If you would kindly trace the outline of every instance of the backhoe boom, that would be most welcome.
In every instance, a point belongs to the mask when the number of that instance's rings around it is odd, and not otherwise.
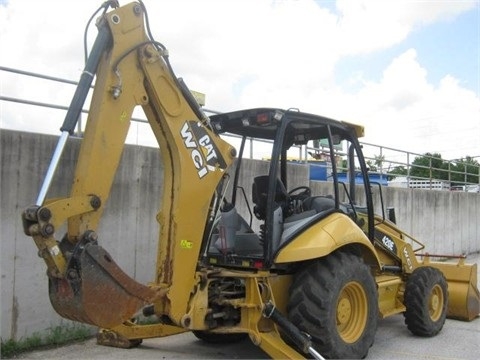
[[[50,282],[50,297],[55,308],[62,316],[106,328],[121,325],[147,304],[155,304],[156,310],[167,314],[178,325],[186,312],[190,293],[184,290],[194,286],[196,265],[215,189],[235,156],[235,149],[225,142],[209,128],[207,120],[199,108],[192,108],[191,96],[174,75],[169,64],[167,51],[145,34],[144,9],[141,3],[131,3],[103,15],[98,24],[99,34],[62,128],[64,134],[72,131],[87,94],[92,78],[96,74],[96,82],[70,196],[63,199],[42,201],[65,141],[63,134],[36,206],[24,211],[25,232],[33,237],[47,265]],[[155,285],[148,287],[137,283],[122,271],[107,252],[98,244],[96,232],[108,199],[128,131],[133,110],[138,105],[142,106],[159,144],[165,171],[162,207],[157,217],[161,227],[158,252]],[[54,238],[55,231],[66,221],[68,225],[67,235],[59,242]],[[105,303],[98,302],[99,298],[112,300]],[[184,206],[194,200],[196,206]]]

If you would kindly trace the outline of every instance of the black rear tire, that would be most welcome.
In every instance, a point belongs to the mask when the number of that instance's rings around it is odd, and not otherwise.
[[[287,308],[289,318],[300,330],[309,334],[312,338],[312,346],[323,356],[329,358],[362,358],[366,357],[375,337],[378,318],[378,298],[376,284],[369,268],[358,255],[346,252],[337,251],[324,258],[313,262],[295,275],[290,290],[291,294]]]
[[[447,282],[442,272],[435,268],[427,266],[416,268],[407,281],[404,296],[404,302],[406,309],[404,313],[405,323],[410,331],[414,334],[419,336],[428,337],[434,336],[440,332],[444,325],[447,313],[448,296],[447,287]]]
[[[246,333],[215,333],[207,331],[195,330],[191,332],[199,339],[208,343],[215,344],[225,344],[239,342],[247,338],[248,334]]]

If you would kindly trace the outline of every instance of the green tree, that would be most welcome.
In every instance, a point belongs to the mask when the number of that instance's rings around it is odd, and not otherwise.
[[[478,184],[479,182],[479,170],[480,166],[479,162],[470,156],[466,156],[466,157],[458,160],[458,161],[450,163],[450,180],[454,183],[464,183],[466,182]]]
[[[413,177],[431,178],[433,179],[448,180],[448,162],[442,159],[441,154],[437,153],[430,153],[428,152],[421,156],[417,156],[412,163],[409,175]]]
[[[399,175],[404,176],[408,175],[408,171],[406,167],[404,166],[395,166],[391,171],[390,169],[389,174],[395,175]]]
[[[385,155],[374,155],[374,163],[376,166],[376,167],[381,169],[385,160]]]
[[[392,169],[388,171],[388,180],[390,181],[396,178],[395,174],[396,175],[401,176],[406,176],[408,175],[408,171],[406,167],[404,166],[399,166],[396,166]]]
[[[367,160],[366,162],[367,168],[368,168],[370,172],[377,172],[377,166],[376,166],[374,161],[372,160]]]
[[[370,159],[366,161],[366,164],[369,169],[369,171],[373,172],[377,172],[381,169],[382,169],[383,162],[385,161],[385,156],[383,155],[374,155],[374,160]]]

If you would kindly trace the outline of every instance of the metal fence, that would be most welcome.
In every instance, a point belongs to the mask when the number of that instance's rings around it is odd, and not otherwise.
[[[395,186],[427,189],[474,192],[480,192],[480,165],[478,160],[480,156],[474,156],[464,159],[446,160],[424,154],[420,154],[394,148],[362,142],[365,157],[370,167],[370,173],[384,179],[389,186]],[[32,77],[44,80],[73,85],[78,85],[76,81],[0,66],[0,71],[12,73],[22,76]],[[42,102],[0,94],[0,101],[14,102],[30,106],[37,106],[61,110],[67,110],[68,106],[61,104],[57,104]],[[298,154],[294,155],[295,161],[315,164],[316,160],[312,158],[310,154],[320,153],[328,150],[321,147],[317,148],[305,146],[299,146]],[[261,158],[256,150],[265,144],[249,138],[247,149],[249,158]],[[133,117],[132,121],[147,125],[148,121],[140,117]],[[83,124],[79,118],[76,135],[81,137]],[[213,114],[220,112],[211,109],[203,108],[204,113]],[[341,150],[337,150],[338,159],[341,159],[346,154]],[[235,144],[238,138],[234,136],[226,136]],[[84,108],[81,113],[89,113]]]

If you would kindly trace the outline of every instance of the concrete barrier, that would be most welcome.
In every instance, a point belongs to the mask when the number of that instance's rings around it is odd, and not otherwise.
[[[1,205],[1,338],[17,340],[68,322],[57,315],[52,308],[49,301],[44,262],[38,257],[32,239],[24,235],[20,217],[21,211],[35,201],[57,141],[56,136],[2,130],[0,131],[1,171],[0,183]],[[106,209],[98,230],[99,240],[125,272],[140,282],[147,283],[154,278],[159,227],[155,219],[159,206],[163,174],[158,149],[128,145],[124,149],[120,167],[114,181],[111,195],[106,204]],[[385,205],[396,207],[397,222],[402,229],[426,244],[430,252],[466,254],[480,251],[480,193],[460,193],[391,188],[384,188]],[[72,138],[68,142],[57,172],[63,175],[55,177],[48,197],[68,196],[81,139]],[[247,199],[251,200],[251,185],[255,174],[268,172],[268,162],[256,160],[245,160],[241,183],[244,188]],[[308,179],[308,167],[303,165],[291,165],[288,176],[296,176],[289,186],[309,185],[300,179]],[[328,193],[329,183],[311,182],[316,193]],[[243,213],[249,214],[241,193],[238,197]],[[374,191],[378,210],[378,191]],[[63,233],[65,229],[59,229],[58,233]]]

